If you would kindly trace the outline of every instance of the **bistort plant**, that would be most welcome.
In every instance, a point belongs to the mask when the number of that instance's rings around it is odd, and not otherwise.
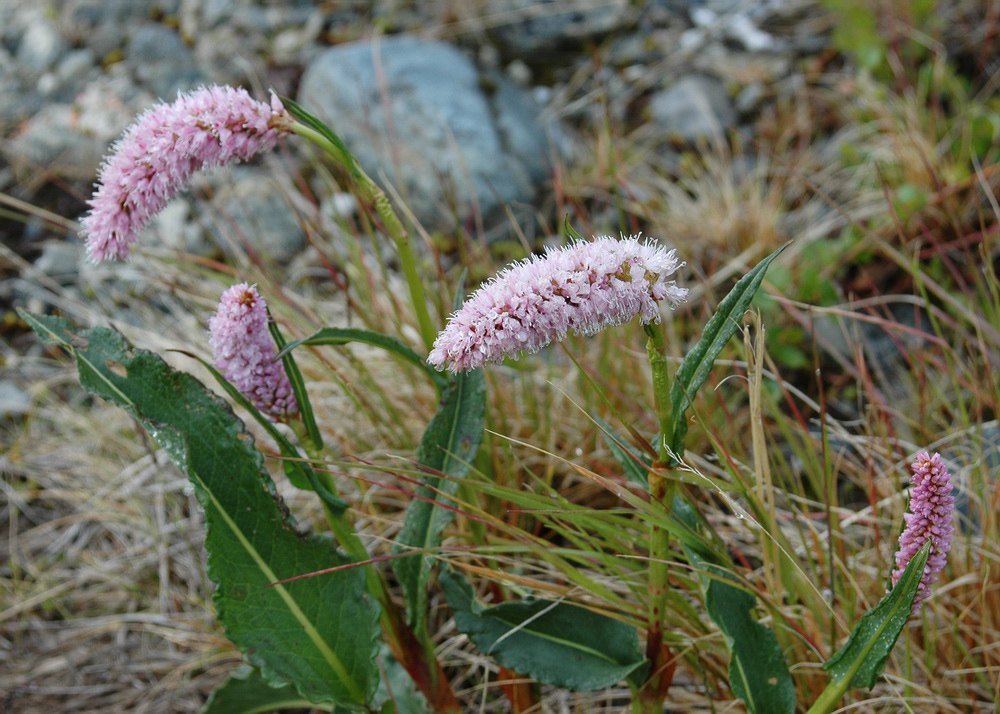
[[[466,296],[461,283],[448,308],[437,298],[453,289],[423,268],[397,210],[333,131],[289,99],[256,100],[243,89],[210,86],[150,108],[125,132],[104,164],[82,230],[93,261],[127,258],[149,222],[198,170],[250,158],[296,136],[318,145],[394,245],[396,264],[407,287],[404,320],[415,327],[391,334],[340,324],[289,342],[257,286],[241,281],[224,291],[203,341],[186,346],[214,378],[224,397],[104,326],[80,330],[60,317],[21,313],[42,338],[70,352],[86,390],[132,413],[189,478],[206,517],[205,545],[218,621],[249,667],[222,686],[204,708],[208,714],[301,707],[340,711],[458,712],[464,707],[458,690],[474,674],[449,665],[438,643],[445,602],[456,628],[501,672],[513,710],[527,711],[537,684],[583,692],[622,686],[635,713],[664,712],[678,673],[698,682],[700,641],[670,624],[683,616],[728,659],[728,686],[752,713],[832,712],[850,688],[872,687],[906,623],[928,597],[949,553],[953,500],[949,472],[937,454],[917,454],[910,508],[885,597],[861,617],[839,652],[825,661],[830,683],[817,697],[796,684],[776,631],[775,607],[783,593],[757,591],[734,561],[722,531],[701,515],[699,493],[717,495],[759,526],[756,532],[789,572],[809,569],[766,520],[759,490],[703,472],[685,453],[692,405],[722,350],[737,332],[780,248],[739,278],[689,347],[670,343],[668,328],[673,309],[699,300],[683,285],[681,255],[656,240],[634,236],[583,238],[566,221],[565,245],[512,264]],[[490,457],[491,405],[505,402],[504,385],[529,384],[542,361],[515,361],[574,335],[593,336],[613,326],[643,331],[648,367],[632,379],[651,386],[648,401],[612,406],[627,436],[594,414],[601,440],[617,460],[616,473],[596,472],[578,452],[551,454],[616,501],[613,509],[572,502],[550,480],[536,492],[528,469],[513,488]],[[310,383],[295,356],[352,342],[386,351],[436,399],[436,410],[411,441],[416,447],[398,467],[375,466],[369,484],[406,493],[405,513],[382,515],[394,525],[375,537],[355,523],[361,491],[343,477],[345,455],[325,446],[325,424],[316,416]],[[279,497],[260,446],[237,414],[254,419],[293,487],[315,494],[326,523],[294,518]],[[576,364],[588,391],[610,405],[596,365]],[[805,607],[830,608],[818,590],[797,579]],[[644,435],[628,409],[648,411],[659,433]],[[502,513],[555,514],[528,527]],[[546,370],[573,370],[572,363],[552,360]],[[559,583],[536,568],[541,562],[560,575]]]

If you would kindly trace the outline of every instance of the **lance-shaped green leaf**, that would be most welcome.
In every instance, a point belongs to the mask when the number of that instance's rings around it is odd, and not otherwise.
[[[256,668],[242,667],[230,676],[228,680],[214,690],[200,714],[264,714],[285,709],[319,709],[325,711],[333,711],[333,705],[318,705],[300,696],[291,685],[286,685],[275,688],[268,684]]]
[[[448,378],[433,368],[413,350],[396,338],[369,330],[352,328],[323,328],[308,337],[287,343],[278,355],[283,356],[300,345],[343,345],[352,342],[360,342],[381,348],[398,356],[422,370],[439,392],[447,386]]]
[[[450,505],[448,496],[453,496],[458,490],[459,480],[467,474],[480,444],[485,424],[485,380],[482,368],[457,375],[444,391],[437,411],[424,434],[418,450],[418,459],[420,463],[448,477],[429,475],[417,492],[422,498],[414,498],[407,508],[403,526],[397,539],[399,552],[409,548],[428,549],[440,544],[443,531],[454,517],[454,511],[438,506],[438,502]],[[431,556],[418,555],[393,561],[393,569],[403,589],[409,621],[420,629],[426,618],[427,588],[432,562]]]
[[[376,698],[375,707],[384,714],[432,714],[425,697],[419,690],[406,670],[395,658],[387,644],[383,643],[380,649],[380,662],[383,675]]]
[[[317,452],[323,449],[322,436],[315,420],[315,416],[302,374],[292,354],[284,352],[286,341],[276,321],[272,320],[268,309],[268,329],[274,340],[287,375],[291,387],[300,411],[300,415],[313,449]]]
[[[796,708],[795,688],[776,635],[772,630],[756,622],[751,615],[757,598],[742,588],[727,584],[727,580],[735,580],[731,573],[718,566],[705,563],[704,568],[712,577],[704,577],[706,610],[725,636],[730,652],[729,676],[731,689],[736,696],[743,700],[750,714],[791,714]]]
[[[670,449],[679,457],[683,455],[687,427],[686,412],[698,390],[706,381],[716,358],[732,336],[739,329],[743,316],[760,286],[769,265],[788,244],[786,243],[764,259],[736,283],[728,295],[720,302],[716,312],[706,324],[701,337],[693,349],[689,351],[678,370],[670,392],[671,416],[671,433],[668,437]]]
[[[378,607],[366,593],[364,573],[359,567],[270,587],[276,581],[350,562],[326,538],[301,534],[276,493],[251,436],[226,403],[191,376],[175,370],[154,353],[132,349],[118,333],[100,326],[77,334],[66,320],[21,312],[22,316],[45,341],[61,345],[73,355],[84,389],[122,407],[140,421],[194,485],[196,495],[205,513],[209,577],[218,585],[212,599],[227,636],[261,672],[265,681],[276,686],[291,683],[302,697],[314,702],[331,702],[354,708],[365,708],[374,693],[378,677],[375,665]]]
[[[496,659],[501,665],[547,684],[577,691],[590,691],[609,687],[624,679],[646,663],[640,649],[638,634],[635,628],[625,623],[570,603],[541,600],[510,602],[484,608],[476,599],[471,585],[459,574],[449,569],[443,569],[440,578],[449,606],[453,610],[457,628],[471,638],[481,652]]]
[[[912,613],[913,605],[929,554],[929,542],[913,558],[892,590],[871,610],[863,615],[842,649],[825,662],[823,667],[831,672],[831,682],[809,710],[809,714],[824,714],[834,710],[848,689],[859,687],[872,688],[875,683],[904,626]]]
[[[740,582],[721,562],[720,558],[706,546],[692,547],[689,541],[682,540],[682,545],[689,564],[699,571],[705,598],[706,610],[725,637],[730,653],[729,676],[731,689],[737,697],[743,700],[750,714],[787,714],[794,712],[796,704],[794,684],[775,632],[753,620],[752,611],[756,603],[756,596],[739,586],[730,584]],[[699,533],[702,529],[697,514],[688,503],[674,499],[674,514],[694,532]]]
[[[362,176],[359,164],[344,142],[333,130],[317,117],[306,110],[288,97],[280,97],[284,106],[294,118],[317,133],[330,144],[328,148],[340,164],[349,171],[354,178],[360,180]]]

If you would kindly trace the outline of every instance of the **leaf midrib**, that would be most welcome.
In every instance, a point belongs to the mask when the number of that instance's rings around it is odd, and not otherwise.
[[[279,594],[291,613],[303,626],[304,630],[332,669],[349,690],[356,700],[362,701],[366,698],[355,681],[349,675],[337,656],[322,638],[312,623],[291,596],[286,587],[281,584],[273,587]],[[268,581],[274,583],[279,579],[267,565],[259,553],[245,537],[242,531],[225,511],[213,492],[198,473],[192,469],[188,475],[197,480],[203,491],[208,495],[213,506],[233,533],[251,556]],[[136,412],[140,413],[136,403],[119,389],[93,362],[71,345],[67,345],[77,359],[85,363],[108,387],[115,394]]]

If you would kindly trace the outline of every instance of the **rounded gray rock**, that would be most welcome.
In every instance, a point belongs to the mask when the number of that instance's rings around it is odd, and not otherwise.
[[[486,0],[486,16],[499,19],[492,30],[502,44],[510,50],[524,56],[533,53],[557,50],[568,44],[573,44],[621,29],[634,21],[634,11],[627,0],[604,0],[596,3],[591,0]]]
[[[256,169],[235,172],[233,183],[222,188],[212,200],[211,209],[205,213],[211,217],[211,231],[238,244],[245,243],[252,249],[275,261],[286,262],[299,253],[306,245],[306,236],[295,211],[287,199],[264,170]],[[225,246],[228,241],[224,240],[220,242]]]
[[[548,129],[539,119],[540,110],[528,94],[502,78],[485,83],[471,61],[451,45],[405,36],[393,36],[376,42],[360,41],[333,47],[319,56],[305,69],[297,102],[329,124],[373,178],[385,171],[420,220],[432,227],[453,226],[452,206],[457,206],[460,220],[467,220],[478,208],[487,223],[501,215],[502,205],[531,203],[548,172]],[[492,97],[483,91],[482,84],[492,84]]]
[[[691,142],[717,137],[726,129],[736,125],[737,117],[726,91],[721,82],[711,77],[694,75],[683,78],[668,88],[653,95],[649,107],[651,117],[669,136]]]
[[[205,82],[205,77],[197,67],[191,50],[183,41],[176,31],[163,25],[147,24],[138,28],[131,36],[126,51],[126,60],[142,83],[156,95],[167,101],[173,100],[178,91],[184,91],[193,89]]]

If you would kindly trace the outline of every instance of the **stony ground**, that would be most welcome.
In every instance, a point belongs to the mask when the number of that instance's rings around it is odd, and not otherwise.
[[[0,549],[0,710],[14,712],[193,712],[239,660],[214,626],[202,562],[199,513],[185,481],[124,415],[87,399],[68,372],[14,318],[13,307],[62,312],[86,324],[114,320],[151,348],[175,347],[204,317],[181,310],[176,294],[198,295],[197,276],[180,276],[167,286],[137,267],[118,266],[114,275],[85,261],[76,228],[102,157],[126,125],[154,101],[210,83],[240,84],[263,98],[269,89],[294,99],[332,124],[368,169],[395,187],[424,227],[427,241],[446,248],[455,225],[484,243],[543,242],[558,232],[568,176],[583,197],[590,162],[602,161],[601,131],[657,146],[654,167],[670,175],[691,149],[730,141],[753,147],[775,107],[795,99],[808,73],[829,70],[832,22],[817,0],[652,0],[643,4],[622,0],[328,1],[284,0],[4,0],[0,5],[0,303],[4,315],[0,381],[0,519],[7,527]],[[313,242],[317,235],[335,236],[358,207],[301,147],[284,147],[257,167],[238,167],[204,176],[159,215],[142,239],[145,250],[189,253],[193,261],[236,261],[248,246],[291,282],[322,273]],[[838,218],[825,204],[803,202],[766,236],[775,245],[798,231],[829,232]],[[690,224],[699,224],[698,186],[670,187],[663,193],[691,206]],[[735,161],[727,180],[756,171],[754,163]],[[551,712],[583,706],[571,699],[551,699]],[[953,40],[963,52],[976,38],[959,33]],[[717,259],[705,246],[692,245],[695,258]],[[613,210],[591,222],[615,225]],[[824,155],[819,149],[811,159],[820,172]],[[699,711],[693,694],[688,711]]]

